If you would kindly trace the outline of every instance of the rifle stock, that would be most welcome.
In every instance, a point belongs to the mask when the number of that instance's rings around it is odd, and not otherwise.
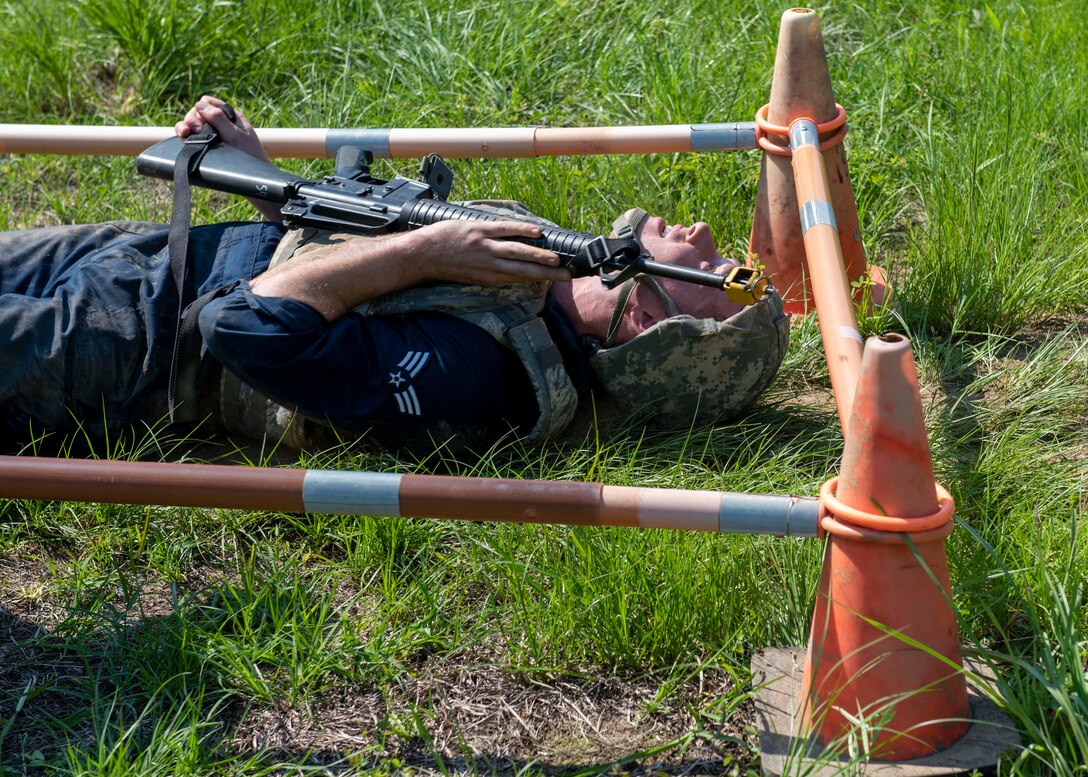
[[[201,162],[190,175],[190,183],[225,192],[284,204],[290,199],[296,186],[307,181],[230,146],[217,145],[208,149]],[[136,160],[137,171],[142,175],[173,181],[175,163],[184,143],[181,138],[174,137],[161,141],[141,153]]]

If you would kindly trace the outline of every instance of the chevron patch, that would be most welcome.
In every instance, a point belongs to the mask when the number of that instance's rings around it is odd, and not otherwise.
[[[410,382],[423,368],[430,359],[430,352],[408,351],[398,364],[397,369],[390,373],[389,383],[394,387],[394,396],[400,413],[417,416],[421,415],[419,398]],[[400,390],[403,384],[405,389]]]

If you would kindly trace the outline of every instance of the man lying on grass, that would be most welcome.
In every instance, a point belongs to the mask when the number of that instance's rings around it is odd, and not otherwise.
[[[603,390],[629,410],[648,410],[655,422],[682,427],[717,420],[744,408],[769,384],[786,350],[789,325],[776,292],[745,308],[708,288],[643,276],[611,291],[593,277],[572,279],[551,251],[509,239],[539,237],[541,220],[516,203],[478,204],[512,216],[507,221],[449,221],[376,239],[283,228],[269,203],[257,203],[271,222],[220,224],[190,229],[187,299],[219,291],[192,319],[198,346],[177,369],[176,418],[238,432],[283,434],[302,447],[319,424],[345,437],[369,432],[388,445],[456,443],[482,447],[513,431],[536,442],[560,433],[590,390]],[[168,258],[168,227],[139,221],[0,233],[0,431],[9,445],[43,433],[105,435],[126,427],[155,424],[168,415],[168,387],[179,305]],[[720,256],[707,224],[673,225],[633,208],[618,220],[657,261],[725,273],[736,264]],[[210,122],[225,143],[267,160],[253,128],[240,112],[231,123],[217,98],[204,97],[175,127],[183,138]]]

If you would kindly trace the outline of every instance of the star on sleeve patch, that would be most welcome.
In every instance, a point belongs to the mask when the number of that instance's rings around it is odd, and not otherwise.
[[[421,415],[419,399],[411,380],[416,377],[428,362],[431,356],[430,352],[408,350],[395,369],[389,373],[389,383],[393,388],[393,395],[397,403],[400,413],[417,416]]]

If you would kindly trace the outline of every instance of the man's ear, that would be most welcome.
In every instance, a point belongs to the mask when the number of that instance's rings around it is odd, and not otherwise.
[[[645,299],[640,286],[630,304],[626,313],[632,332],[632,337],[648,329],[662,319],[664,312],[659,302],[651,295],[649,300]]]
[[[630,310],[627,311],[627,317],[631,324],[632,331],[636,334],[641,334],[660,320],[651,311],[646,309],[640,305],[632,305]]]

